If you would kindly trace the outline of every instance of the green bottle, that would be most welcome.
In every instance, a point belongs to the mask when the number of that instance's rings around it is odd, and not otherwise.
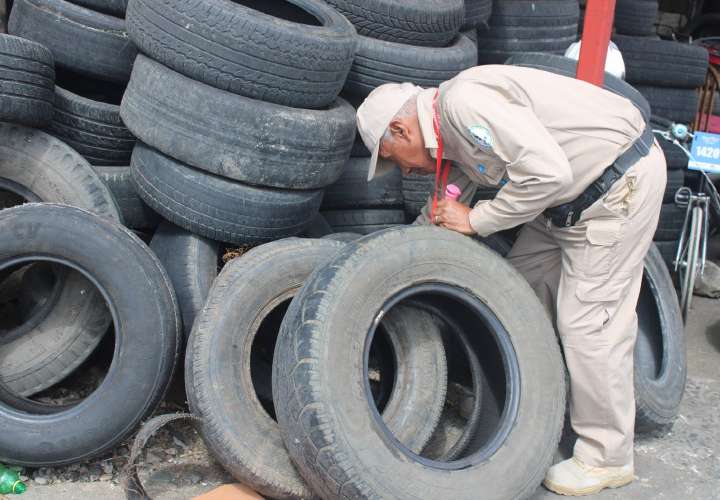
[[[26,485],[21,481],[17,472],[0,464],[0,494],[20,494],[26,492]]]

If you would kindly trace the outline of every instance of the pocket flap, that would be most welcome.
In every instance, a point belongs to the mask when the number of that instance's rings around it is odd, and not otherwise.
[[[613,245],[619,241],[621,236],[623,221],[611,219],[597,219],[589,221],[586,231],[586,238],[591,244],[601,246],[609,246]]]
[[[615,302],[621,298],[630,282],[631,276],[625,275],[620,277],[606,278],[587,278],[579,280],[576,290],[576,296],[580,301],[587,302]]]

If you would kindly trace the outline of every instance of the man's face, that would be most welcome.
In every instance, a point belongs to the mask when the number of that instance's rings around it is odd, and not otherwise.
[[[391,160],[396,163],[405,175],[412,173],[424,175],[434,174],[436,169],[436,161],[430,155],[425,146],[417,116],[393,119],[389,127],[391,137],[384,139],[381,143],[379,153],[382,158]]]

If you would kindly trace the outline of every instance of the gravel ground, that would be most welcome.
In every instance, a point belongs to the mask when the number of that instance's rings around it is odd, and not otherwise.
[[[720,308],[717,301],[695,297],[695,304],[687,330],[689,373],[687,389],[679,418],[671,432],[661,436],[637,436],[635,451],[637,481],[625,488],[607,491],[589,498],[606,499],[657,499],[720,500],[720,375]],[[162,430],[150,442],[141,464],[140,476],[153,499],[187,500],[231,480],[212,460],[194,429],[187,425],[174,425]],[[127,460],[130,443],[125,443],[109,454],[85,463],[61,467],[23,470],[23,475],[29,479],[24,499],[111,500],[125,498],[118,481],[118,475]],[[571,449],[572,437],[567,435],[558,453],[558,461]],[[532,500],[559,498],[540,487]],[[167,405],[160,412],[179,410],[179,406]]]

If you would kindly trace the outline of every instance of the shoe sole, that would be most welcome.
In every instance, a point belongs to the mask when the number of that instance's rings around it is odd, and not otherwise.
[[[634,475],[629,475],[631,476],[620,477],[593,487],[578,490],[566,488],[550,481],[544,481],[543,485],[551,491],[564,496],[583,496],[595,494],[607,488],[618,488],[631,483],[634,479]]]

